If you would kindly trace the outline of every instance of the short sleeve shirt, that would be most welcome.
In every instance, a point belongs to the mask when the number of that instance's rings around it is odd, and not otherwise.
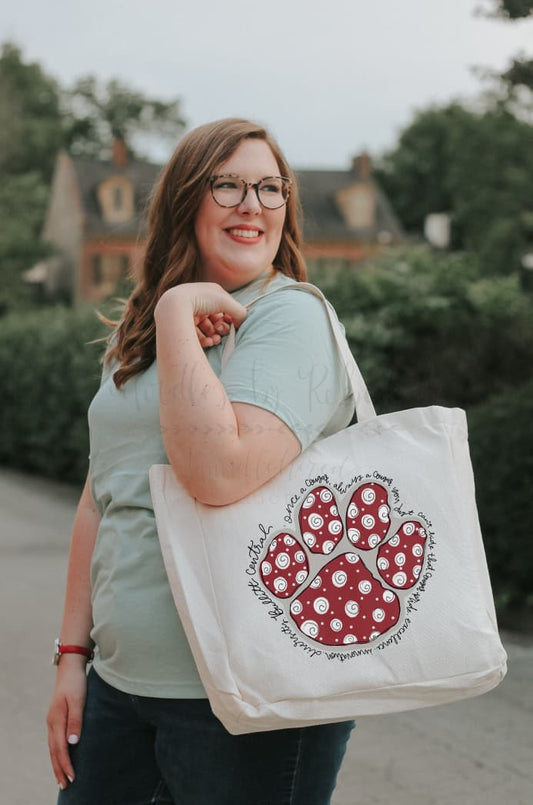
[[[197,698],[206,697],[170,591],[158,541],[150,494],[148,472],[153,463],[168,463],[160,431],[157,362],[125,383],[118,391],[109,372],[104,373],[104,380],[89,409],[91,490],[101,516],[91,567],[93,618],[92,638],[96,645],[95,668],[101,678],[117,688],[134,695],[176,698]],[[232,293],[243,305],[267,292],[251,309],[236,335],[235,349],[222,370],[224,343],[206,350],[207,359],[224,386],[230,401],[247,403],[268,410],[281,419],[299,439],[303,450],[316,439],[347,426],[353,412],[353,402],[346,372],[340,360],[323,303],[309,292],[288,290],[272,293],[277,287],[295,282],[278,273],[271,277],[262,277]]]

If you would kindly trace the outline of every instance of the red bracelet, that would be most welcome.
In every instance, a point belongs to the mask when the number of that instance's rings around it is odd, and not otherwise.
[[[61,657],[64,654],[79,654],[88,658],[88,662],[91,662],[94,656],[94,652],[90,649],[82,646],[74,645],[65,645],[61,643],[60,639],[56,639],[55,644],[55,648],[53,660],[54,665],[58,665]]]

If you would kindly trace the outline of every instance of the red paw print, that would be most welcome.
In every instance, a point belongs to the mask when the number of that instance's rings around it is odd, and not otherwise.
[[[367,482],[358,487],[347,502],[344,525],[335,495],[327,486],[317,486],[307,494],[300,507],[298,523],[302,540],[312,554],[326,556],[336,553],[334,557],[323,563],[308,585],[302,589],[310,573],[309,559],[304,546],[295,535],[283,531],[272,540],[260,565],[261,580],[271,594],[281,599],[292,599],[289,606],[290,617],[304,635],[324,645],[333,646],[368,643],[394,627],[400,618],[401,602],[395,590],[408,590],[415,586],[420,576],[425,556],[426,533],[420,521],[410,520],[392,525],[388,493],[379,483]],[[365,561],[353,548],[365,551]]]

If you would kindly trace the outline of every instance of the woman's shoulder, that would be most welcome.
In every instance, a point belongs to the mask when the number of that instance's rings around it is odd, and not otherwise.
[[[329,328],[327,304],[321,296],[318,288],[318,294],[313,292],[313,286],[284,277],[284,281],[277,283],[268,288],[265,295],[258,298],[250,308],[248,316],[252,319],[266,318],[293,320],[301,325],[306,322],[313,326]],[[334,320],[339,321],[333,309],[329,306],[333,313]]]

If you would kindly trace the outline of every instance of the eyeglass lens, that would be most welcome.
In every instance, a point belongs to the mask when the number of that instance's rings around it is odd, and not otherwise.
[[[246,183],[241,177],[221,176],[215,178],[212,184],[212,191],[215,201],[222,206],[229,207],[238,206],[242,202],[245,195]],[[275,209],[284,205],[288,196],[288,184],[280,177],[267,177],[256,185],[259,201],[265,208]]]

